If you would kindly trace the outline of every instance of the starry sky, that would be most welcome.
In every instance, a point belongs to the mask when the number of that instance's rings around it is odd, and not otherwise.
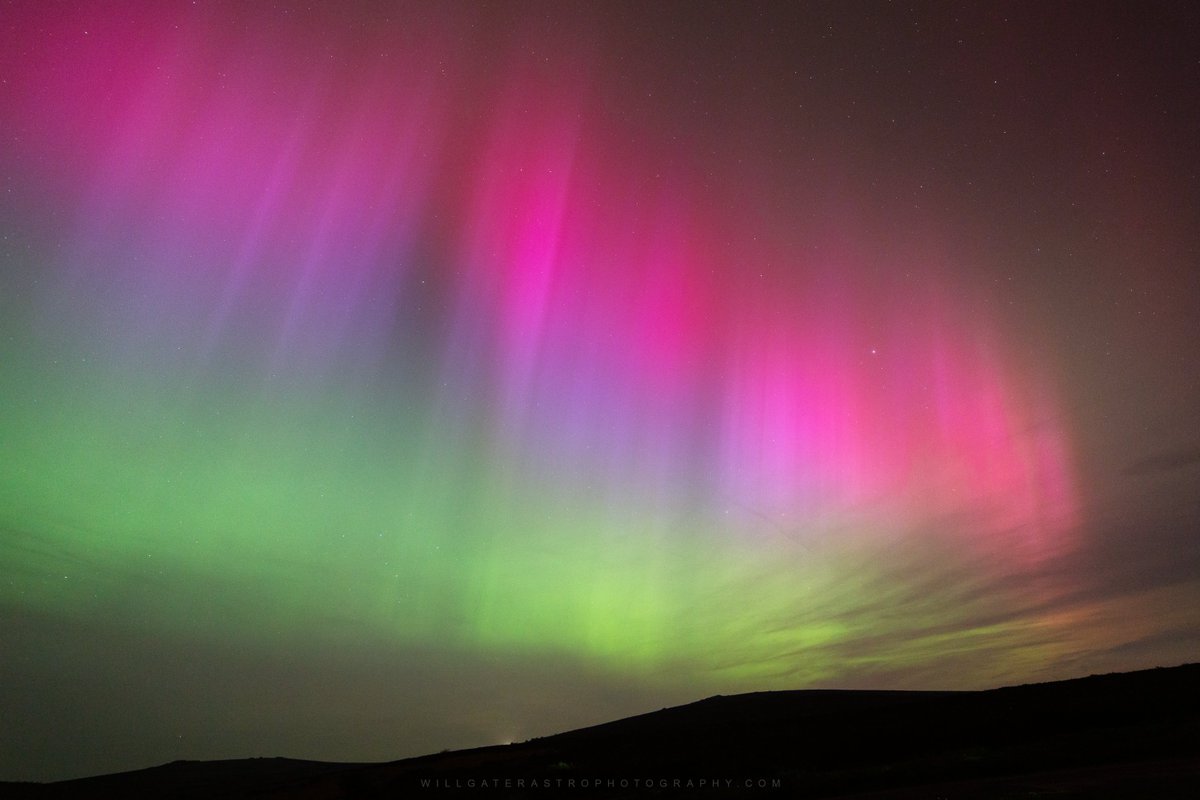
[[[0,3],[0,779],[57,779],[187,760],[263,756],[372,761],[528,738],[722,693],[792,688],[981,688],[1200,659],[1200,13],[1186,3],[451,3],[19,2]]]

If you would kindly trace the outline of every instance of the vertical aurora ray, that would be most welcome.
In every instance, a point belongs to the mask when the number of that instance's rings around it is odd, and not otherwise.
[[[720,208],[717,189],[681,161],[659,164],[664,142],[633,148],[626,124],[595,103],[598,68],[579,57],[562,75],[517,63],[498,78],[470,60],[461,41],[435,25],[389,49],[391,29],[313,53],[303,26],[250,37],[218,13],[107,24],[81,13],[52,20],[65,48],[4,65],[16,77],[3,116],[26,134],[4,158],[19,165],[30,206],[57,210],[30,246],[37,281],[13,284],[28,312],[4,320],[2,523],[13,534],[4,550],[4,602],[207,635],[254,638],[264,631],[314,638],[348,627],[370,640],[444,644],[468,652],[566,653],[640,679],[701,685],[782,687],[880,669],[920,668],[969,646],[994,655],[974,676],[1008,675],[1055,644],[1043,631],[988,618],[984,607],[1027,608],[1040,600],[1011,589],[984,599],[994,582],[1069,550],[1080,516],[1069,443],[1052,385],[956,280],[899,251],[884,260],[826,237],[820,250],[797,247],[762,208]]]

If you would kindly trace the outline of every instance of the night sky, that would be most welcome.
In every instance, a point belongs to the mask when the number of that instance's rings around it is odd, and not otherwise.
[[[1192,3],[368,3],[52,2],[0,3],[0,779],[57,779],[187,760],[264,756],[371,761],[528,738],[722,693],[791,688],[979,688],[1200,660],[1200,14]]]

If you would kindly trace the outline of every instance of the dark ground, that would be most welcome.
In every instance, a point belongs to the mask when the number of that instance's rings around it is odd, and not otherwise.
[[[139,771],[47,784],[0,784],[0,795],[16,798],[167,797],[188,798],[387,798],[415,796],[631,798],[635,797],[970,798],[1200,798],[1200,663],[1176,667],[977,692],[788,691],[714,697],[691,704],[517,744],[443,753],[382,764],[336,764],[275,759],[174,763]]]

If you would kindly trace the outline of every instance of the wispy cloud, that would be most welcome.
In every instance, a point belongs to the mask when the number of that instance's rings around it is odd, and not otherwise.
[[[1126,467],[1125,473],[1129,475],[1148,475],[1174,471],[1200,463],[1200,444],[1193,444],[1185,447],[1169,450],[1139,459]]]

